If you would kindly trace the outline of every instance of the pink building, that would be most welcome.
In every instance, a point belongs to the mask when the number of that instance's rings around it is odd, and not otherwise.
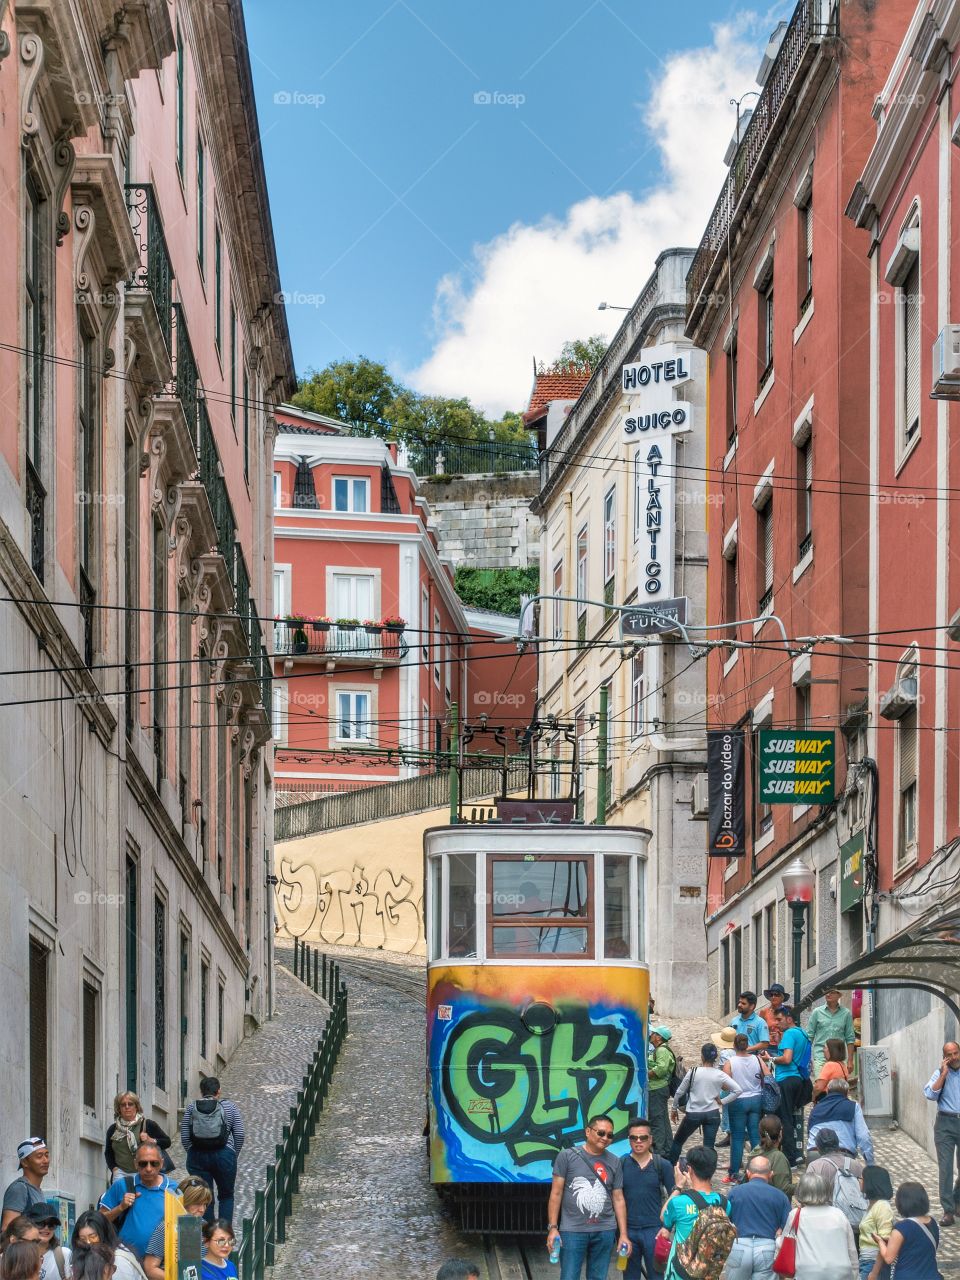
[[[0,857],[0,899],[5,905],[0,975],[13,1018],[1,1052],[0,1103],[13,1131],[49,1135],[54,1158],[49,1185],[86,1203],[102,1188],[104,1134],[118,1086],[139,1091],[147,1113],[171,1132],[201,1073],[222,1066],[251,1024],[270,1013],[272,813],[269,671],[258,615],[268,612],[271,581],[272,407],[293,385],[240,0],[117,1],[35,0],[0,7],[0,174],[7,214],[0,242],[0,597],[0,641],[5,657],[0,763],[6,837]]]
[[[351,789],[419,773],[419,754],[445,747],[451,704],[457,704],[458,715],[508,711],[520,723],[533,711],[533,658],[523,659],[515,690],[521,702],[496,705],[503,659],[517,660],[515,647],[499,642],[516,632],[516,620],[465,610],[454,589],[451,567],[441,556],[436,530],[414,474],[398,456],[398,448],[379,439],[348,436],[336,421],[284,405],[278,412],[273,478],[275,533],[273,579],[274,653],[273,707],[278,793],[310,794]]]

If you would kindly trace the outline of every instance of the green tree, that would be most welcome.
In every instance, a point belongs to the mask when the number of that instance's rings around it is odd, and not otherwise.
[[[521,606],[521,595],[535,595],[539,590],[539,569],[535,566],[525,568],[483,568],[461,567],[455,571],[455,588],[464,604],[477,608],[484,608],[519,617]]]
[[[558,359],[558,364],[569,364],[594,370],[598,367],[606,352],[608,345],[608,341],[602,334],[596,334],[586,339],[571,340],[564,343]]]
[[[337,419],[350,425],[357,435],[387,435],[404,425],[409,411],[409,402],[401,396],[404,390],[391,376],[383,364],[362,356],[355,360],[334,361],[321,370],[308,370],[307,377],[301,380],[292,402],[298,406]]]

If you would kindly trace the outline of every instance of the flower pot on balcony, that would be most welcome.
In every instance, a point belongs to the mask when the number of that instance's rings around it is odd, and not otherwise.
[[[403,633],[405,629],[405,623],[387,623],[385,629],[392,634],[399,635]]]
[[[325,633],[329,632],[331,625],[329,621],[314,621],[312,625],[315,632],[321,633]]]
[[[372,624],[364,624],[364,629],[368,635],[380,635],[382,631],[382,627],[380,625]]]

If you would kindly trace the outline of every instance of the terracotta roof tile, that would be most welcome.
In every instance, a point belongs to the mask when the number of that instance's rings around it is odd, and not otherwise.
[[[527,409],[523,416],[527,421],[540,416],[550,403],[555,400],[577,400],[591,378],[590,370],[567,370],[556,372],[538,372]]]

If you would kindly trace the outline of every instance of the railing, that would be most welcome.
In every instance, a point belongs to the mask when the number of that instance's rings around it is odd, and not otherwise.
[[[199,371],[190,340],[184,315],[182,305],[178,303],[173,307],[176,320],[176,350],[175,369],[176,393],[182,404],[188,425],[189,433],[199,454],[200,444],[198,433]]]
[[[317,994],[321,995],[324,1000],[328,1000],[328,989],[332,993],[341,989],[338,964],[315,948],[295,936],[293,962],[295,976]]]
[[[531,440],[515,442],[487,441],[470,442],[450,441],[425,444],[410,448],[410,466],[418,476],[444,475],[491,474],[496,475],[535,471],[538,467],[538,451],[535,443]]]
[[[199,476],[208,497],[217,534],[217,549],[225,561],[231,584],[235,584],[236,526],[225,482],[221,472],[221,465],[205,403],[200,400],[198,407]]]
[[[331,1010],[298,1092],[296,1104],[290,1108],[290,1122],[283,1126],[281,1142],[276,1145],[276,1161],[267,1165],[265,1187],[255,1190],[254,1215],[242,1221],[240,1245],[232,1257],[240,1280],[264,1280],[266,1269],[274,1266],[277,1246],[285,1242],[287,1221],[293,1211],[293,1197],[297,1194],[309,1147],[330,1088],[331,1079],[347,1030],[347,993],[339,978],[339,967],[331,964],[329,985]],[[324,978],[328,970],[324,962]]]
[[[132,288],[146,288],[153,298],[159,322],[168,350],[172,351],[171,333],[172,321],[172,293],[173,271],[152,186],[148,184],[127,184],[125,188],[127,204],[132,227],[140,252],[141,265],[129,282]]]
[[[318,831],[349,827],[362,823],[439,808],[449,804],[450,782],[446,773],[434,773],[417,777],[397,780],[336,795],[331,795],[278,809],[274,816],[275,841],[298,838]],[[502,769],[492,766],[488,768],[465,770],[462,784],[463,801],[501,794],[503,780]],[[507,777],[507,790],[513,792],[526,789],[529,776],[528,762],[510,765]]]
[[[349,628],[334,626],[320,630],[315,623],[306,622],[299,626],[285,622],[275,622],[274,627],[274,647],[276,656],[320,656],[368,659],[378,661],[399,661],[408,654],[408,646],[401,633],[385,630],[375,632],[362,628]]]
[[[264,642],[262,627],[259,618],[251,617],[251,657],[258,672],[261,688],[262,703],[268,715],[272,717],[272,660]]]
[[[717,256],[725,250],[728,231],[734,222],[741,197],[751,189],[776,135],[776,128],[784,108],[792,99],[793,82],[810,49],[837,29],[836,7],[832,0],[800,0],[794,12],[769,75],[731,166],[730,175],[711,214],[687,278],[688,308],[692,311],[700,300],[712,273]]]
[[[37,578],[43,584],[45,561],[45,504],[46,492],[29,456],[26,461],[26,503],[30,524],[30,552],[31,566]]]
[[[234,586],[235,594],[235,606],[236,612],[242,624],[249,652],[253,652],[252,630],[254,625],[250,606],[250,580],[242,551],[238,545],[236,549]]]

